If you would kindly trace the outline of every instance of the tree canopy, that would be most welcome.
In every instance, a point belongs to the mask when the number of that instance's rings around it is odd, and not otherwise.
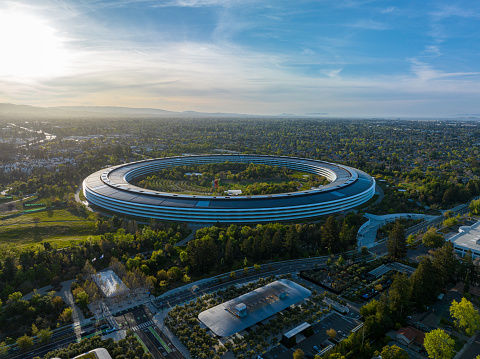
[[[425,334],[424,346],[428,354],[429,358],[436,359],[451,359],[454,354],[454,346],[455,342],[443,329],[437,329]]]
[[[450,307],[450,315],[454,318],[456,326],[460,329],[465,331],[469,336],[473,335],[480,327],[480,314],[478,310],[474,308],[472,303],[465,298],[462,298],[460,302],[453,300]]]

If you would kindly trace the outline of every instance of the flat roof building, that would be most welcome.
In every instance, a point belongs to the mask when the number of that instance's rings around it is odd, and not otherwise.
[[[463,226],[459,228],[458,233],[449,239],[448,240],[453,243],[455,251],[462,257],[469,251],[473,252],[472,253],[472,258],[480,258],[480,220],[478,222],[470,226]]]
[[[221,304],[202,312],[198,316],[199,320],[204,324],[216,335],[222,337],[228,337],[264,320],[296,303],[300,302],[311,295],[311,291],[303,287],[296,283],[286,279],[281,279]]]
[[[93,277],[95,282],[105,296],[105,297],[109,298],[125,292],[129,290],[119,277],[111,270],[106,271],[97,273]]]

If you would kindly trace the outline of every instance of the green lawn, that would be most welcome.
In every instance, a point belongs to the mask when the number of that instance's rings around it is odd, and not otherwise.
[[[17,217],[0,220],[0,245],[3,244],[19,247],[27,246],[42,242],[48,242],[60,249],[86,240],[91,235],[95,233],[96,226],[95,222],[87,220],[85,217],[74,214],[66,209],[51,209],[33,213],[24,214]],[[100,237],[94,236],[95,241]]]
[[[16,217],[3,220],[0,221],[0,226],[5,225],[13,225],[27,223],[35,223],[36,220],[38,220],[39,224],[43,222],[60,221],[79,221],[77,220],[85,221],[85,218],[74,214],[65,209],[57,209],[53,210],[49,210],[41,211],[33,213],[26,214]]]

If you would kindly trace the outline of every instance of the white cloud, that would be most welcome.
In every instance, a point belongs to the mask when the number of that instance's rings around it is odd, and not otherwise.
[[[384,8],[380,10],[380,13],[384,14],[391,13],[397,10],[397,8],[392,6],[389,7],[385,8]]]
[[[480,75],[480,72],[451,72],[451,73],[440,71],[435,69],[430,65],[426,63],[418,61],[417,59],[408,59],[411,63],[411,70],[419,80],[424,81],[446,78],[459,77],[472,76],[476,76]]]
[[[423,54],[437,56],[437,57],[442,55],[442,54],[438,46],[432,45],[428,45],[430,46],[426,46],[425,51],[424,49]]]
[[[369,30],[386,30],[391,28],[391,26],[387,24],[369,19],[365,20],[360,20],[352,24],[347,25],[355,28]]]

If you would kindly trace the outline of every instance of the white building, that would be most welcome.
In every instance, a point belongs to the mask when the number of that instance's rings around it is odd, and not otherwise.
[[[455,251],[462,257],[469,251],[473,252],[472,253],[472,258],[480,258],[480,221],[470,226],[464,226],[460,227],[457,234],[449,239],[448,240],[453,243]]]

